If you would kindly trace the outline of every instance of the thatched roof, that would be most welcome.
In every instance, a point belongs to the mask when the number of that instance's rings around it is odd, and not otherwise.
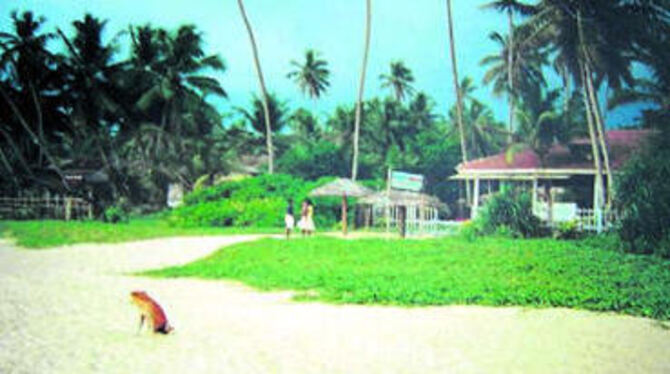
[[[418,206],[423,205],[442,209],[446,208],[446,205],[440,201],[437,197],[416,192],[395,190],[391,190],[390,195],[390,205],[399,206]],[[358,200],[358,204],[367,204],[379,206],[380,205],[386,205],[389,198],[386,191],[382,191],[364,197]]]
[[[349,179],[339,178],[333,181],[311,191],[309,195],[313,197],[341,196],[344,194],[351,197],[359,197],[368,195],[374,192]]]

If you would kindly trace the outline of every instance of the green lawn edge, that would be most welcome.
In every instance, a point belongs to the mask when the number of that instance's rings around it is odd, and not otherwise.
[[[321,301],[333,303],[409,306],[462,305],[545,307],[562,307],[604,312],[609,311],[661,320],[670,320],[670,261],[655,257],[626,254],[600,247],[597,241],[558,241],[550,239],[517,239],[483,238],[472,241],[457,237],[429,240],[395,240],[373,239],[346,240],[317,237],[292,240],[265,239],[226,247],[206,257],[185,265],[147,271],[136,275],[171,278],[182,277],[236,280],[260,290],[289,290],[297,292],[294,299]]]
[[[45,249],[83,243],[115,243],[169,237],[190,236],[204,236],[250,234],[265,234],[282,232],[279,228],[228,227],[224,228],[212,227],[174,227],[162,220],[153,218],[133,219],[128,222],[115,224],[96,221],[66,221],[51,220],[29,221],[0,221],[0,233],[2,237],[11,239],[19,246],[26,249]]]

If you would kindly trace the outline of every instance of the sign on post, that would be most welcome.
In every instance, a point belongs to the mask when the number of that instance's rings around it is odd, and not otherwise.
[[[406,173],[397,171],[391,171],[391,180],[390,187],[393,189],[415,191],[417,192],[422,190],[424,178],[423,175]]]

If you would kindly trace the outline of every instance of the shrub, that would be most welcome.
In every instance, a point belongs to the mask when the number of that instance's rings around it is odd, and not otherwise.
[[[107,222],[113,223],[128,222],[129,219],[128,214],[122,206],[117,204],[109,207],[105,209],[104,213],[104,217]]]
[[[325,177],[315,181],[307,181],[287,175],[275,174],[233,181],[229,181],[207,188],[200,189],[186,196],[184,200],[185,204],[171,212],[166,219],[172,225],[184,227],[209,226],[228,226],[281,227],[286,209],[286,203],[289,198],[294,200],[294,211],[297,217],[300,211],[300,204],[308,195],[311,190],[332,180],[332,177]],[[341,198],[337,197],[312,198],[315,208],[314,222],[317,228],[334,228],[341,218],[340,214]],[[351,221],[355,210],[350,208],[349,212]],[[351,198],[348,203],[353,207],[355,201]]]
[[[653,138],[646,150],[630,160],[626,166],[616,185],[616,206],[620,218],[618,232],[628,251],[635,253],[657,254],[666,257],[670,257],[667,245],[670,241],[670,185],[668,181],[670,177],[670,135],[668,129],[662,134]]]
[[[577,220],[570,220],[572,221],[562,222],[559,223],[557,229],[554,234],[554,237],[558,239],[570,240],[577,239],[583,237],[583,233],[579,229]]]
[[[532,214],[532,206],[530,194],[513,189],[508,189],[492,196],[480,210],[474,224],[477,233],[481,235],[490,235],[494,234],[501,235],[508,237],[534,237],[543,235],[543,231],[540,220]]]

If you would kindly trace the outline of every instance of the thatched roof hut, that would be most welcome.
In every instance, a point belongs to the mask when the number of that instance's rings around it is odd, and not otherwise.
[[[366,196],[374,192],[373,191],[349,179],[342,178],[338,178],[333,181],[326,184],[311,191],[309,195],[313,197],[337,197],[345,195],[349,197],[359,197]]]
[[[347,234],[347,197],[359,197],[368,195],[373,192],[365,187],[364,187],[349,179],[342,178],[338,178],[333,181],[326,184],[311,191],[309,195],[315,197],[342,196],[342,226],[343,234]]]

